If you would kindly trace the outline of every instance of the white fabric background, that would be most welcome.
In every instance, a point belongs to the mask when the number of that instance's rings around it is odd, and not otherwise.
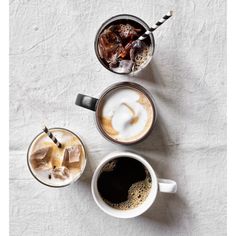
[[[11,236],[92,235],[174,235],[219,236],[226,235],[226,17],[226,2],[222,0],[157,0],[144,1],[140,0],[101,1],[91,0],[10,0],[10,224]],[[127,149],[144,155],[161,177],[175,179],[178,184],[178,193],[174,195],[160,193],[152,208],[143,215],[137,218],[126,220],[112,218],[101,211],[93,201],[90,190],[91,175],[101,159],[110,151]],[[74,102],[78,92],[95,96],[112,83],[125,80],[137,82],[146,87],[155,96],[158,113],[158,124],[149,138],[142,143],[128,148],[110,143],[101,137],[95,126],[93,112],[75,106]],[[174,16],[154,33],[156,44],[156,50],[152,62],[146,70],[134,77],[116,75],[104,69],[99,63],[94,52],[93,44],[97,28],[111,16],[122,13],[137,15],[151,26],[170,9],[174,10]],[[33,179],[26,166],[26,152],[31,141],[40,130],[43,123],[51,127],[64,127],[70,129],[80,135],[86,144],[88,155],[88,164],[85,172],[80,181],[73,185],[62,189],[52,189],[42,185]]]

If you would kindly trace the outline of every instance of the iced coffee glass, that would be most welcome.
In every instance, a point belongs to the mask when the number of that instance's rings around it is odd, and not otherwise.
[[[103,23],[99,29],[96,35],[94,46],[96,55],[101,64],[107,69],[112,72],[120,74],[136,74],[148,65],[152,58],[154,52],[155,44],[153,34],[151,34],[145,39],[141,41],[136,41],[143,33],[149,29],[149,27],[144,21],[137,17],[132,15],[122,14],[112,17]]]
[[[58,139],[61,144],[60,148],[50,139],[46,133],[42,132],[36,136],[30,145],[28,149],[27,156],[27,163],[30,171],[35,178],[37,180],[41,183],[50,187],[63,187],[69,185],[74,182],[78,180],[82,174],[85,168],[86,164],[86,155],[84,146],[80,138],[76,134],[69,130],[62,128],[52,128],[48,130]]]

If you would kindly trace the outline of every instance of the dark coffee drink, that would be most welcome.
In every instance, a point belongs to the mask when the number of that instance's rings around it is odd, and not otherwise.
[[[111,71],[122,74],[128,74],[132,72],[137,72],[144,68],[150,61],[152,57],[154,50],[154,39],[152,34],[142,40],[136,40],[146,32],[149,28],[145,22],[134,16],[125,14],[115,16],[106,21],[100,28],[97,34],[95,41],[95,48],[96,54],[98,58],[102,65]]]
[[[103,168],[98,179],[97,185],[99,193],[106,203],[114,208],[122,210],[126,210],[134,208],[138,206],[144,202],[148,195],[150,191],[152,183],[150,175],[148,171],[143,164],[135,159],[127,157],[121,157],[113,160],[107,163]]]
[[[151,42],[149,37],[143,41],[134,41],[146,31],[144,27],[138,23],[132,20],[123,19],[112,22],[112,24],[108,25],[106,29],[100,34],[98,42],[98,48],[99,54],[102,59],[107,66],[113,71],[120,73],[129,73],[136,70],[151,57],[151,50],[149,49]]]

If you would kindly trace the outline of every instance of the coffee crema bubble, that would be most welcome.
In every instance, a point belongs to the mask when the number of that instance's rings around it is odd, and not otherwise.
[[[105,95],[101,110],[99,117],[101,126],[105,133],[113,139],[122,142],[130,142],[135,141],[143,137],[149,130],[152,125],[154,117],[154,112],[153,107],[148,97],[144,93],[137,89],[129,87],[120,87],[122,88],[117,88],[111,91]]]
[[[50,129],[54,136],[59,140],[63,147],[58,148],[46,134],[42,133],[38,135],[31,145],[28,154],[29,161],[28,159],[29,166],[32,172],[37,179],[46,184],[52,186],[63,186],[68,184],[72,181],[80,176],[85,167],[86,162],[85,155],[85,151],[83,146],[79,138],[71,132],[67,130],[58,128],[56,129]]]
[[[110,206],[116,209],[123,210],[127,210],[132,209],[139,206],[145,201],[149,194],[152,186],[152,181],[149,173],[142,163],[132,158],[126,157],[121,157],[113,160],[109,162],[102,168],[97,184],[99,192],[104,201]]]

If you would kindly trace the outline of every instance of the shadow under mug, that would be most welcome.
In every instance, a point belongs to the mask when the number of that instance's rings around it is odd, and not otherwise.
[[[144,140],[151,132],[155,124],[156,118],[156,112],[154,100],[150,94],[145,88],[140,85],[136,83],[130,82],[119,82],[121,83],[116,83],[112,85],[103,91],[99,99],[86,95],[82,94],[78,94],[76,99],[75,104],[84,108],[91,110],[95,112],[96,123],[98,128],[100,132],[106,139],[115,143],[126,145],[128,145],[135,144]],[[121,141],[113,138],[106,133],[103,128],[101,124],[101,109],[105,98],[107,94],[114,90],[118,88],[129,88],[140,91],[142,93],[148,98],[152,107],[153,113],[153,118],[151,124],[146,132],[138,138],[134,140],[130,141]]]
[[[92,179],[91,188],[92,193],[94,200],[100,209],[109,215],[119,218],[132,218],[140,215],[147,211],[152,205],[158,195],[158,192],[171,193],[175,193],[177,190],[177,185],[175,181],[168,179],[164,179],[158,178],[154,170],[150,164],[141,156],[137,154],[130,152],[125,151],[123,152],[117,152],[119,151],[108,154],[102,160],[94,172]],[[122,210],[116,209],[108,205],[103,199],[98,191],[97,182],[103,167],[109,162],[114,159],[118,158],[120,157],[125,157],[132,158],[142,163],[148,171],[152,180],[152,184],[151,189],[147,197],[142,204],[134,208],[126,210]]]

